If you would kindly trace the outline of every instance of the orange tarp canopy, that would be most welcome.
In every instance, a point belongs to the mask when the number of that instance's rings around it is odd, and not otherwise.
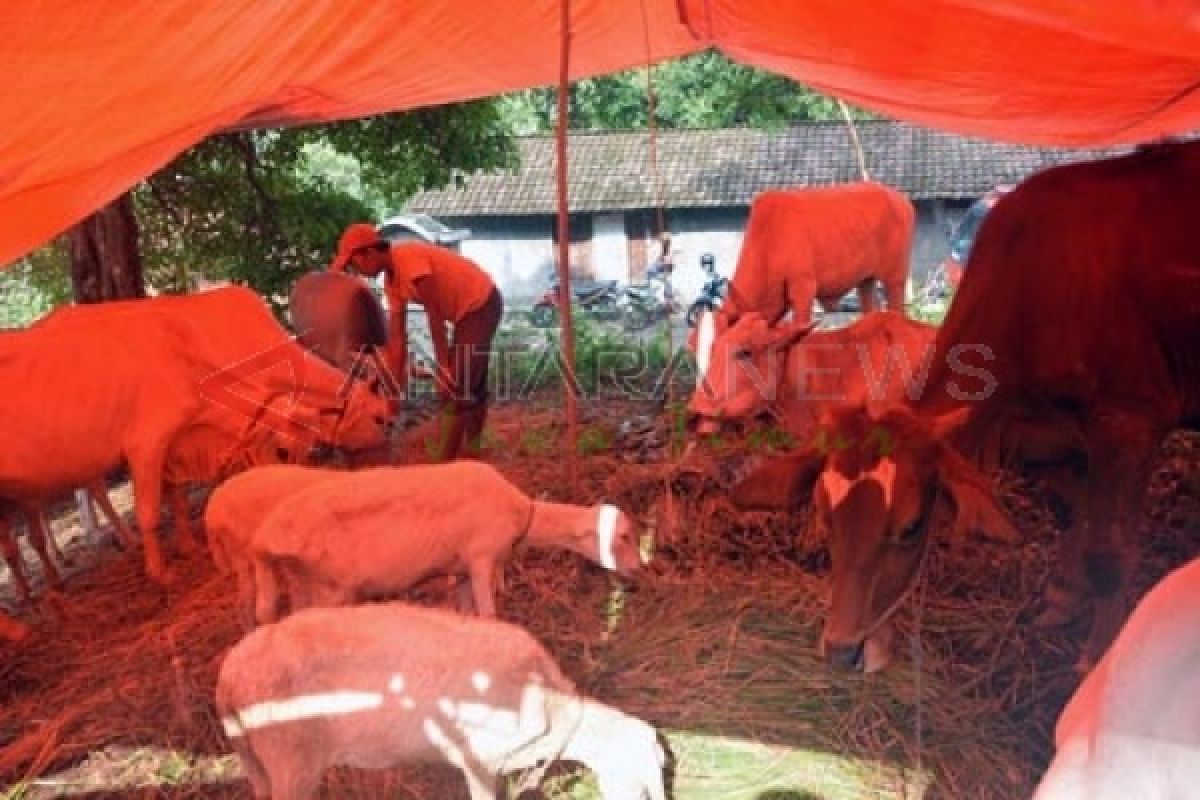
[[[0,76],[0,265],[13,261],[112,199],[209,134],[235,128],[308,124],[474,98],[557,81],[561,0],[371,0],[190,0],[184,3],[159,0],[23,0],[0,8]],[[1200,128],[1200,5],[1194,0],[868,0],[571,0],[572,75],[581,78],[717,47],[733,58],[769,69],[888,116],[958,132],[1029,143],[1083,146],[1128,143]]]

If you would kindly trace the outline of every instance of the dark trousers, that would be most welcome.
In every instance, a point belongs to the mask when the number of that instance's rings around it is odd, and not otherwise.
[[[452,401],[445,413],[442,458],[447,461],[455,459],[465,440],[468,451],[473,455],[478,453],[481,435],[486,421],[488,397],[488,372],[492,342],[503,316],[503,302],[499,290],[493,289],[484,305],[467,315],[454,326],[451,354],[454,384]]]

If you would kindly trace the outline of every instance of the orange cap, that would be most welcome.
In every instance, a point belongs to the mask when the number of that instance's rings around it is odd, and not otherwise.
[[[336,255],[330,266],[330,271],[343,272],[356,252],[362,249],[374,246],[383,241],[373,225],[369,223],[356,223],[347,227],[340,237]]]

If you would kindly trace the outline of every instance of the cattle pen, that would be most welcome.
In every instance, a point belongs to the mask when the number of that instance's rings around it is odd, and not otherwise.
[[[711,462],[621,451],[617,421],[649,411],[644,402],[611,400],[584,408],[584,422],[610,427],[613,444],[580,457],[584,499],[615,501],[655,533],[655,560],[637,581],[623,582],[570,554],[526,554],[509,565],[501,615],[533,631],[583,691],[649,721],[662,731],[671,750],[670,780],[676,800],[783,800],[859,798],[1026,798],[1050,757],[1054,719],[1074,687],[1078,632],[1036,630],[1024,622],[1052,569],[1056,544],[1052,518],[1034,488],[1001,473],[997,486],[1027,541],[1019,548],[971,540],[938,543],[919,591],[901,613],[897,664],[885,672],[867,676],[831,674],[816,650],[829,558],[803,515],[734,512],[716,486]],[[5,798],[249,797],[216,718],[212,694],[219,658],[240,636],[233,587],[202,552],[180,562],[180,575],[165,593],[145,581],[136,561],[108,544],[83,541],[70,519],[60,518],[54,526],[64,540],[74,536],[75,572],[63,593],[48,596],[34,612],[35,633],[22,646],[0,645],[0,780]],[[1200,441],[1179,434],[1168,441],[1157,469],[1147,530],[1153,531],[1137,584],[1142,589],[1183,559],[1195,535]],[[328,775],[324,797],[466,798],[465,787],[455,770],[427,768],[365,772],[339,768]],[[489,459],[531,495],[553,499],[561,490],[562,461],[553,448],[530,446],[490,453]],[[551,399],[497,407],[491,425],[499,438],[523,428],[558,437],[565,426]],[[583,769],[567,764],[552,769],[542,786],[544,797],[581,799],[598,796]],[[431,591],[414,599],[435,604],[444,599]]]

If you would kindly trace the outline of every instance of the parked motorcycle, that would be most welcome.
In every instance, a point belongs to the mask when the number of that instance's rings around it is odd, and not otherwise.
[[[630,331],[639,331],[660,320],[667,319],[681,310],[668,283],[668,271],[653,269],[648,273],[646,282],[626,286],[620,298],[620,305],[623,315],[625,328]]]
[[[706,274],[706,280],[697,299],[692,302],[686,313],[686,323],[689,327],[693,327],[697,324],[701,314],[706,311],[715,311],[721,305],[728,290],[729,280],[717,273],[715,267],[715,259],[713,255],[705,253],[700,260],[701,268]]]
[[[614,280],[604,281],[571,281],[571,288],[574,300],[583,313],[602,319],[617,319],[620,315],[618,281]],[[551,327],[558,324],[560,311],[559,306],[559,286],[557,281],[553,281],[532,308],[532,323],[538,327]]]

